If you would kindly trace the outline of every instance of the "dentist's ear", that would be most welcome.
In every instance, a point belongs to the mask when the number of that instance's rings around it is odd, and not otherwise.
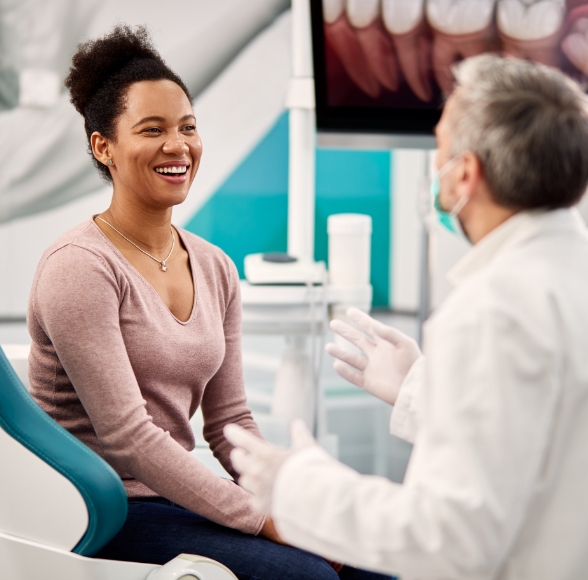
[[[480,187],[484,182],[484,173],[482,164],[477,155],[470,151],[465,151],[462,155],[462,161],[456,169],[456,192],[459,198],[465,196],[469,199],[472,199],[480,189]]]

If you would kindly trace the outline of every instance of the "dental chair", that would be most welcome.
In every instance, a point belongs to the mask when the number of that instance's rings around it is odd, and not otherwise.
[[[127,516],[127,497],[120,478],[106,462],[49,417],[31,397],[0,348],[0,580],[199,580],[236,580],[236,575],[219,563],[200,556],[181,554],[163,566],[148,564],[104,560],[90,558],[120,530]]]

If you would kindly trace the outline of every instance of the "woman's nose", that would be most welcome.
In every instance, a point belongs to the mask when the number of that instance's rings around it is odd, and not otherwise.
[[[167,141],[164,145],[163,149],[164,153],[173,154],[181,154],[188,153],[189,148],[182,136],[178,136],[174,138]]]

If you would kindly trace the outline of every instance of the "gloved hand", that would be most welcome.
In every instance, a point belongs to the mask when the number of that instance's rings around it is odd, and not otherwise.
[[[225,426],[224,433],[226,439],[236,448],[231,451],[231,460],[234,468],[240,474],[239,485],[244,489],[252,494],[251,506],[261,513],[270,514],[274,482],[283,463],[293,454],[303,449],[317,444],[312,435],[307,428],[303,420],[297,419],[291,423],[291,438],[292,444],[290,448],[279,448],[260,439],[241,427],[233,424]]]
[[[349,318],[364,330],[366,334],[339,320],[333,320],[330,325],[333,331],[351,342],[361,350],[363,354],[352,352],[332,343],[328,343],[325,348],[329,354],[337,359],[333,365],[338,374],[348,381],[390,404],[394,404],[401,386],[412,365],[422,354],[415,340],[401,332],[374,319],[355,308],[349,308],[346,313]]]

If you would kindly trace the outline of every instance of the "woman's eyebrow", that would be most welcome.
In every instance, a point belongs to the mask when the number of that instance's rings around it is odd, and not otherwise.
[[[154,121],[163,123],[166,120],[162,117],[156,116],[150,116],[142,119],[134,125],[133,125],[132,129],[146,122]]]
[[[162,123],[166,122],[164,121],[166,120],[162,117],[156,116],[150,116],[142,119],[134,125],[133,125],[132,129],[144,123],[154,121]],[[183,116],[180,120],[180,122],[190,119],[196,120],[195,116],[191,114],[190,114]]]

